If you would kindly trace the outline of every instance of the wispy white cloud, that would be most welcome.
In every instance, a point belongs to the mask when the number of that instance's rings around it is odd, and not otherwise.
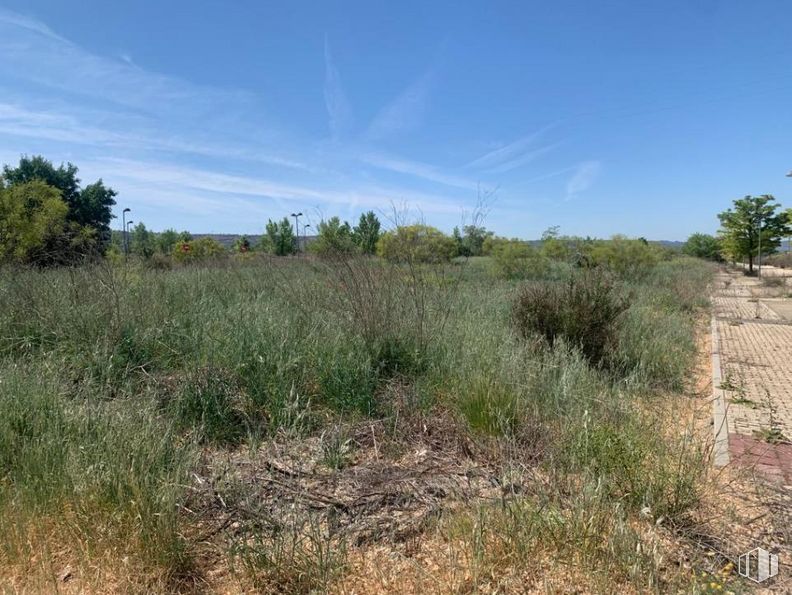
[[[145,112],[167,113],[171,116],[200,113],[219,109],[233,102],[254,104],[255,99],[252,94],[238,90],[220,90],[204,87],[174,78],[145,71],[123,60],[100,57],[90,53],[53,32],[43,23],[0,8],[0,72],[46,87],[85,97],[87,101],[102,101],[139,109]]]
[[[431,88],[434,77],[433,69],[430,69],[414,81],[376,115],[372,121],[365,135],[368,140],[380,140],[408,132],[418,126],[422,120],[426,110],[429,92]]]
[[[435,213],[451,213],[459,211],[459,204],[457,200],[439,195],[372,184],[359,186],[352,190],[293,184],[289,184],[259,177],[233,175],[190,167],[125,159],[109,158],[87,163],[92,169],[103,172],[104,179],[123,185],[128,182],[134,184],[145,184],[149,187],[159,187],[171,192],[179,188],[218,194],[225,196],[242,195],[307,203],[344,205],[352,201],[367,208],[387,208],[396,201],[420,204],[422,209]]]
[[[324,99],[329,118],[329,125],[332,136],[335,140],[348,131],[352,118],[352,109],[344,91],[340,75],[332,56],[328,38],[326,34],[324,48],[325,70]]]
[[[477,183],[473,180],[446,173],[433,166],[422,163],[391,156],[380,153],[365,153],[360,156],[360,160],[372,166],[391,171],[405,174],[440,184],[448,186],[471,190],[477,188]]]
[[[515,158],[495,166],[486,169],[487,174],[498,174],[506,172],[528,164],[532,162],[541,156],[557,148],[561,143],[557,142],[528,151]]]
[[[57,34],[45,24],[37,20],[25,15],[2,9],[0,9],[0,21],[13,26],[25,29],[42,37],[65,43],[70,43]]]
[[[120,205],[135,207],[137,215],[166,222],[158,227],[191,225],[195,229],[227,225],[226,232],[247,226],[250,217],[276,216],[289,208],[316,208],[353,217],[359,208],[389,212],[394,204],[406,204],[419,211],[449,221],[476,199],[477,180],[456,168],[441,167],[385,151],[381,142],[415,129],[423,120],[435,72],[431,67],[377,114],[360,141],[349,139],[353,114],[328,42],[324,49],[324,100],[334,141],[302,138],[267,117],[262,98],[250,91],[208,87],[153,72],[135,64],[129,55],[98,56],[60,36],[39,21],[0,9],[0,154],[7,163],[23,153],[39,152],[56,161],[75,161],[85,179],[103,178],[120,192]],[[481,160],[491,168],[511,168],[510,162],[529,159],[527,151],[539,149],[529,145],[523,150]],[[484,167],[476,171],[476,178],[488,174]]]
[[[554,143],[539,147],[534,144],[549,130],[554,128],[557,124],[550,124],[531,134],[522,137],[506,145],[490,151],[467,164],[467,168],[483,170],[493,173],[503,173],[529,163],[539,156],[557,147],[560,143]]]
[[[583,192],[589,189],[600,175],[601,169],[601,162],[596,160],[591,160],[580,163],[577,167],[574,174],[567,183],[566,191],[568,199],[574,197],[578,194]]]
[[[77,118],[65,114],[49,111],[35,111],[13,104],[0,103],[0,134],[23,137],[89,145],[108,145],[127,142],[129,139],[126,135],[99,128],[81,124]]]
[[[0,134],[97,147],[112,147],[145,151],[155,151],[236,159],[314,173],[325,171],[321,167],[310,165],[295,158],[291,158],[282,150],[281,154],[273,154],[261,149],[220,143],[213,139],[199,140],[187,140],[176,135],[163,135],[155,130],[147,132],[144,127],[149,123],[135,116],[125,117],[115,113],[106,113],[94,110],[81,110],[79,116],[65,113],[57,110],[36,110],[14,104],[0,102]],[[87,125],[86,121],[113,121],[119,129],[115,130]]]

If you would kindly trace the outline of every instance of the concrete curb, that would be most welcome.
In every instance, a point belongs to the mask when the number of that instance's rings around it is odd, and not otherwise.
[[[725,392],[722,388],[722,373],[720,355],[720,341],[715,313],[711,318],[711,331],[712,349],[711,354],[712,376],[713,404],[714,437],[713,458],[714,467],[722,468],[730,463],[729,450],[727,412]]]

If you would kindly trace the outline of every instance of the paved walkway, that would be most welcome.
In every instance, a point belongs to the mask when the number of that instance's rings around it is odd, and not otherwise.
[[[716,464],[723,464],[729,459],[741,465],[751,465],[792,486],[792,353],[792,322],[783,316],[785,304],[776,297],[770,297],[768,289],[758,279],[746,277],[739,273],[720,273],[717,278],[713,299],[714,315],[713,330],[714,364],[713,377],[719,386],[715,386]]]

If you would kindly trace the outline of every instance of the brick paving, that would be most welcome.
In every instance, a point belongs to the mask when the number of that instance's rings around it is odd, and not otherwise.
[[[742,320],[758,319],[769,320],[781,320],[780,316],[759,299],[747,297],[734,297],[714,296],[713,301],[716,317],[721,318],[728,318]]]
[[[721,388],[725,406],[730,458],[742,465],[750,465],[772,477],[792,486],[792,445],[789,441],[792,437],[792,325],[755,296],[761,290],[756,279],[722,273],[717,279],[713,302],[720,366],[720,387],[714,387],[717,395]]]

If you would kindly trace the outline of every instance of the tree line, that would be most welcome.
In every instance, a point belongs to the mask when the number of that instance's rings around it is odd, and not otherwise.
[[[16,263],[46,266],[78,263],[88,258],[119,257],[126,251],[147,260],[160,256],[180,262],[217,256],[228,252],[223,245],[209,237],[193,238],[191,234],[170,229],[157,233],[148,230],[144,223],[138,223],[125,238],[121,232],[111,232],[112,209],[117,193],[100,180],[84,186],[78,176],[78,168],[70,163],[56,167],[42,156],[23,156],[17,166],[4,165],[0,179],[0,263]],[[373,210],[362,214],[355,226],[334,216],[320,222],[312,242],[302,246],[288,217],[267,221],[260,241],[255,246],[245,235],[238,239],[232,250],[239,253],[258,251],[278,256],[287,256],[304,250],[319,257],[351,255],[377,255],[391,262],[443,263],[459,256],[490,256],[505,277],[527,276],[544,267],[548,261],[605,262],[614,269],[639,266],[662,257],[662,249],[642,239],[632,240],[619,235],[607,240],[561,236],[557,227],[549,228],[538,243],[499,237],[478,224],[454,228],[451,235],[425,224],[400,225],[389,231],[383,231],[381,222]],[[691,235],[681,249],[685,254],[714,260],[747,261],[750,272],[759,253],[767,255],[776,252],[783,238],[792,236],[792,209],[784,210],[771,195],[745,197],[734,201],[733,207],[719,214],[721,228],[715,236],[699,233]]]
[[[732,207],[718,214],[720,228],[715,236],[702,233],[693,233],[683,245],[682,251],[686,254],[715,261],[746,262],[748,266],[748,272],[753,274],[755,261],[761,256],[769,256],[777,252],[784,238],[792,238],[792,209],[784,209],[772,195],[748,196],[734,200]]]

